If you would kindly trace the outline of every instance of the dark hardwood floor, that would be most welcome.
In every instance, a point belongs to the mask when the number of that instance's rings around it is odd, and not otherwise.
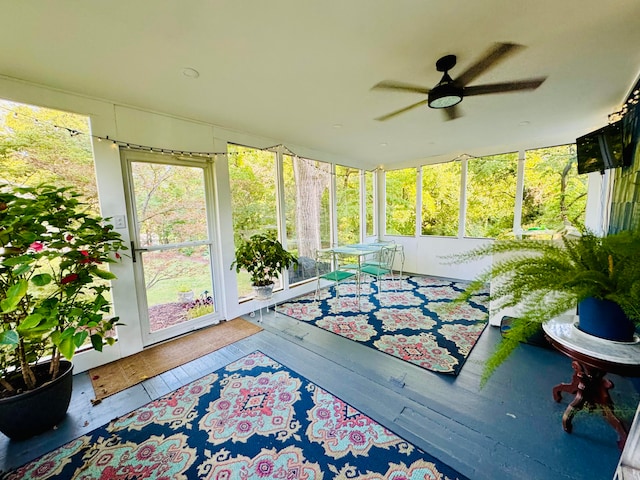
[[[620,455],[615,432],[599,413],[580,413],[574,418],[574,433],[568,434],[561,428],[561,418],[570,398],[559,404],[553,401],[551,391],[555,384],[570,380],[572,370],[568,359],[555,351],[524,344],[494,375],[483,389],[478,388],[483,362],[499,337],[498,329],[488,326],[458,376],[454,377],[434,373],[309,325],[270,311],[263,314],[264,331],[112,396],[92,407],[91,400],[94,396],[88,372],[74,376],[74,393],[67,417],[56,429],[26,441],[16,442],[0,437],[0,468],[4,471],[18,466],[64,443],[255,350],[260,350],[351,404],[395,432],[472,479],[612,479]],[[611,393],[619,413],[629,426],[640,398],[633,381],[612,375],[615,386]],[[248,320],[257,321],[261,316],[257,315]]]

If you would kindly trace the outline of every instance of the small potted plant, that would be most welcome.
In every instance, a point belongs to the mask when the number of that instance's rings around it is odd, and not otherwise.
[[[11,438],[25,438],[50,428],[61,420],[67,410],[71,393],[72,365],[70,361],[78,348],[85,346],[101,351],[104,343],[112,344],[115,340],[110,336],[118,318],[110,316],[110,301],[105,297],[115,276],[102,266],[119,258],[118,251],[126,249],[119,234],[99,216],[89,213],[87,205],[80,202],[77,194],[66,188],[43,185],[35,187],[18,187],[0,183],[0,430]]]
[[[180,303],[184,303],[191,302],[194,298],[194,291],[187,285],[180,285],[177,290],[178,296],[178,300]]]
[[[275,279],[279,278],[282,270],[297,265],[298,261],[296,257],[285,249],[277,239],[275,231],[269,229],[266,233],[256,234],[244,241],[237,247],[234,261],[231,265],[231,269],[235,269],[237,273],[244,269],[250,274],[252,283],[258,299],[267,299],[271,297]]]
[[[493,265],[473,281],[465,291],[464,299],[485,288],[488,282],[494,282],[490,299],[497,309],[513,307],[519,311],[510,329],[487,362],[483,376],[483,384],[495,369],[506,359],[519,343],[539,333],[543,322],[570,311],[578,312],[578,328],[584,332],[615,341],[632,341],[636,327],[640,324],[640,232],[625,231],[600,237],[585,229],[576,236],[562,235],[560,241],[528,240],[511,240],[499,241],[452,257],[455,264],[485,257],[494,257]]]

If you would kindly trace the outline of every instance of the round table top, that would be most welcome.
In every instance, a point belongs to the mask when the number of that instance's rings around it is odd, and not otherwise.
[[[552,343],[556,343],[572,351],[593,359],[623,366],[635,367],[640,365],[640,338],[636,335],[634,342],[618,342],[604,339],[585,333],[578,328],[578,315],[561,315],[542,324],[543,332],[548,336]]]

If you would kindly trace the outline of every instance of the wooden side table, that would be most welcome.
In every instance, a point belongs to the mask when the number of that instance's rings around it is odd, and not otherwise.
[[[596,407],[601,408],[603,415],[619,435],[618,446],[623,449],[629,432],[622,421],[615,415],[613,402],[609,393],[615,384],[605,377],[607,373],[611,373],[626,376],[640,376],[640,338],[633,342],[616,342],[603,339],[584,333],[577,327],[578,317],[574,315],[564,315],[552,319],[543,324],[543,330],[547,338],[554,347],[572,360],[573,375],[571,383],[561,383],[553,388],[553,399],[560,403],[563,392],[576,395],[563,414],[562,424],[565,432],[572,433],[572,419],[575,413],[586,406],[591,410]]]

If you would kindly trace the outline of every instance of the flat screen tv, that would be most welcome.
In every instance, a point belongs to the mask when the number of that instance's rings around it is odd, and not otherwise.
[[[582,174],[597,171],[604,173],[605,169],[614,168],[624,166],[623,147],[623,137],[622,122],[618,121],[580,137],[576,141],[576,146],[578,169],[578,173]]]

